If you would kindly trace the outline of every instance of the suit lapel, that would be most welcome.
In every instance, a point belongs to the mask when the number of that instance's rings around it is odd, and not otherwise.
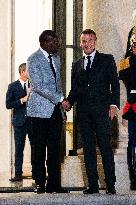
[[[91,68],[92,72],[94,69],[97,69],[97,65],[99,64],[99,52],[97,50],[92,64]]]
[[[17,80],[17,83],[18,89],[24,90],[23,89],[22,85],[19,80]]]
[[[79,60],[77,64],[77,70],[83,78],[86,76],[86,72],[84,68],[84,57],[83,57],[80,59]]]
[[[25,95],[26,94],[22,86],[22,85],[18,79],[17,82],[17,86],[19,91],[21,95]]]
[[[82,57],[78,62],[78,66],[77,64],[78,68],[78,70],[79,68],[81,72],[85,72],[84,65],[84,57]]]
[[[55,66],[56,70],[55,71],[57,75],[57,73],[59,68],[58,59],[55,55],[53,58],[53,59]]]

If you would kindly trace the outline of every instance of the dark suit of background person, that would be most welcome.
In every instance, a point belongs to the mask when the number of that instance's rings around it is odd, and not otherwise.
[[[129,65],[128,65],[121,70],[119,72],[119,79],[122,80],[126,88],[127,94],[127,101],[131,109],[132,105],[136,104],[136,32],[135,35],[135,39],[133,35],[132,40],[130,37],[129,41],[133,41],[135,42],[130,42],[131,48],[129,49],[130,55],[129,57],[122,62],[124,62],[127,60],[129,63]],[[130,189],[132,190],[136,190],[136,149],[136,111],[133,113],[135,113],[133,117],[131,113],[130,116],[128,119],[128,140],[127,155],[129,172],[130,182]]]
[[[31,118],[32,124],[32,135],[34,150],[34,164],[33,162],[35,180],[36,186],[35,192],[40,193],[45,193],[46,174],[45,165],[46,151],[47,147],[47,170],[48,174],[46,188],[46,192],[50,193],[55,192],[65,192],[61,187],[61,183],[60,179],[61,173],[60,150],[60,143],[62,127],[63,120],[61,111],[60,106],[60,102],[63,98],[60,75],[60,58],[56,53],[58,49],[59,45],[58,38],[54,31],[50,30],[46,30],[41,33],[39,38],[40,48],[28,58],[28,69],[31,82],[32,86],[32,91],[28,103],[27,111],[27,115]],[[51,65],[50,57],[51,57],[53,65]]]
[[[31,143],[29,125],[28,120],[26,116],[26,103],[28,98],[26,90],[24,90],[24,83],[26,83],[26,89],[28,86],[28,74],[26,68],[26,63],[24,63],[20,65],[19,68],[20,79],[10,84],[9,83],[8,89],[6,95],[6,108],[9,109],[13,109],[12,118],[12,122],[14,129],[15,150],[15,177],[10,180],[13,181],[18,181],[22,180],[22,176],[23,170],[22,172],[23,158],[23,154],[25,143],[26,138],[26,134],[28,134],[28,136]]]
[[[89,29],[87,29],[81,33],[80,40],[80,45],[84,51],[86,55],[82,58],[75,62],[72,67],[72,74],[71,89],[67,98],[67,101],[63,102],[63,106],[67,111],[76,101],[77,113],[77,117],[79,121],[80,130],[83,146],[84,156],[87,175],[88,176],[89,188],[83,191],[84,194],[91,194],[99,192],[98,180],[96,152],[96,140],[101,151],[103,166],[104,166],[105,180],[107,187],[106,194],[115,194],[116,192],[114,185],[116,180],[115,171],[114,158],[110,142],[111,132],[111,120],[117,112],[117,107],[119,107],[119,95],[120,90],[119,87],[119,83],[116,70],[116,66],[112,55],[104,54],[99,52],[95,50],[96,38],[95,32]],[[92,63],[91,68],[87,69],[88,58],[87,55],[92,55]]]

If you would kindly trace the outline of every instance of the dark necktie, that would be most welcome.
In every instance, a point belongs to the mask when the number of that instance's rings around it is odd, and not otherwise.
[[[25,82],[24,84],[24,89],[25,95],[27,95],[26,84]]]
[[[88,60],[86,68],[86,72],[89,73],[91,69],[90,70],[91,62],[91,56],[88,56],[86,57]]]
[[[86,58],[88,59],[87,66],[86,65],[86,69],[87,83],[89,87],[90,85],[90,75],[91,67],[90,69],[91,63],[91,56],[87,56]]]
[[[50,61],[48,62],[50,62],[50,66],[52,70],[55,80],[56,78],[56,74],[53,64],[52,60],[52,56],[50,54],[48,57]]]
[[[28,80],[28,88],[30,88],[30,80]]]
[[[56,74],[53,64],[52,59],[52,55],[51,54],[48,56],[50,65],[51,68],[55,79],[55,84],[56,82]],[[56,92],[57,90],[57,85],[56,87]]]

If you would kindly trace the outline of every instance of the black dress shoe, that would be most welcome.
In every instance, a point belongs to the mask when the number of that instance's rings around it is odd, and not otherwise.
[[[99,190],[96,188],[88,188],[84,190],[83,193],[84,194],[92,194],[99,193]]]
[[[69,193],[69,191],[62,188],[54,188],[56,189],[50,188],[46,188],[46,193]]]
[[[34,192],[38,194],[45,193],[45,185],[38,185],[37,183],[35,190],[34,188]]]
[[[22,175],[17,175],[13,178],[9,179],[9,181],[14,182],[22,181]]]
[[[110,186],[106,188],[106,194],[112,195],[110,194],[116,194],[116,191],[115,186]]]

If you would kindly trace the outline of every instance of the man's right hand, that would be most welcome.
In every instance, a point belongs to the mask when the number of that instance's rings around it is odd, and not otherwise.
[[[27,94],[26,96],[20,99],[22,104],[26,102],[27,102],[28,98]]]

